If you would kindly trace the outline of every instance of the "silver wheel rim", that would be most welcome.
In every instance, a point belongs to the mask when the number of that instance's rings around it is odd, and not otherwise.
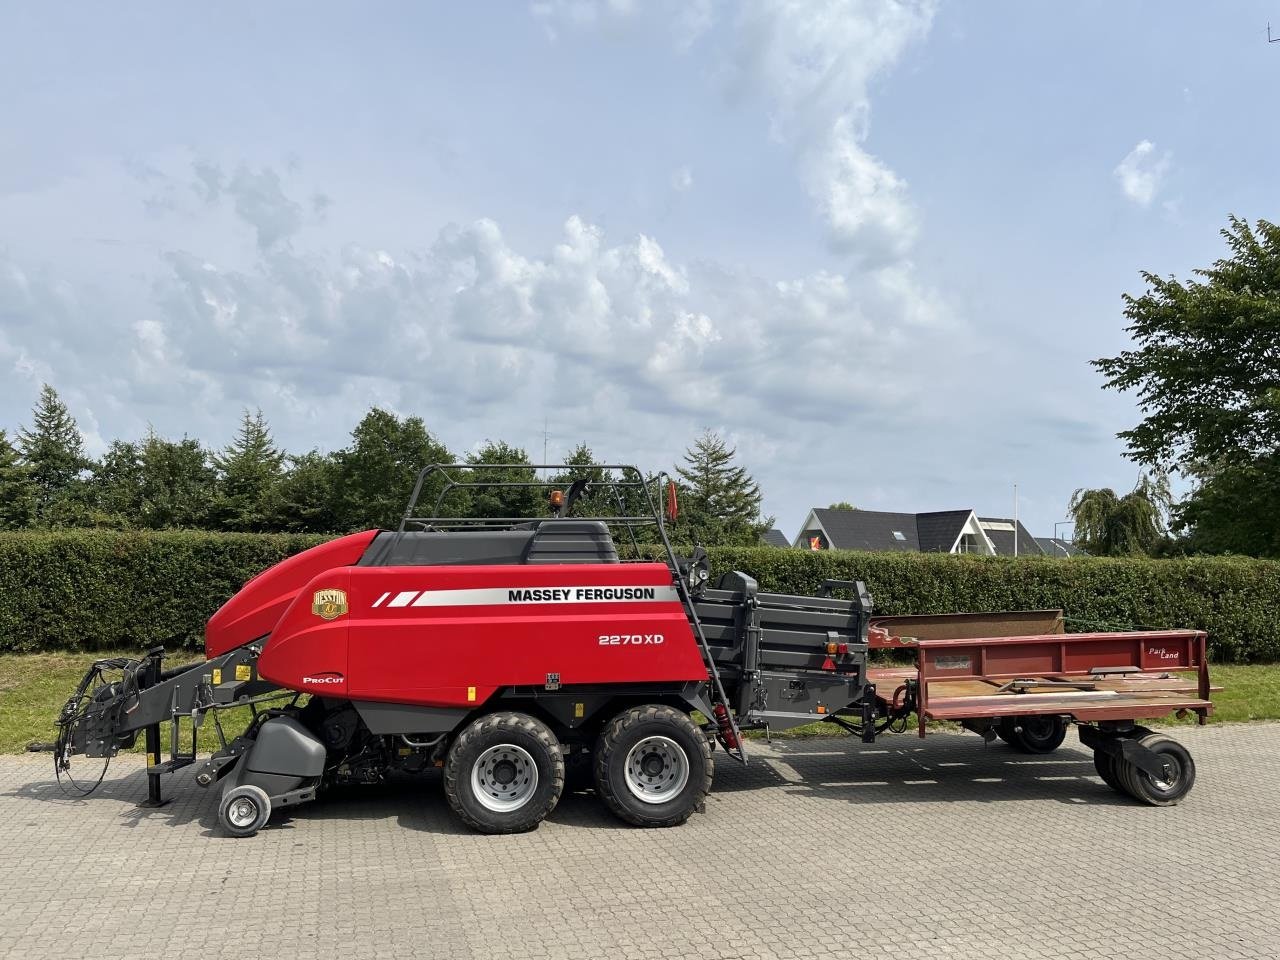
[[[1175,756],[1165,755],[1161,758],[1169,762],[1171,769],[1170,779],[1166,780],[1156,777],[1141,771],[1158,791],[1165,793],[1171,792],[1181,779],[1182,773],[1181,764]]]
[[[472,791],[478,802],[488,810],[500,813],[513,812],[527,804],[536,791],[539,780],[537,767],[529,752],[514,744],[501,744],[489,748],[482,753],[472,768],[471,779]]]
[[[227,818],[230,823],[237,828],[247,828],[254,822],[258,815],[258,807],[252,800],[246,797],[238,797],[228,806]]]
[[[663,736],[651,736],[640,741],[631,748],[626,757],[625,776],[627,786],[631,793],[645,803],[657,804],[666,802],[679,794],[688,783],[690,772],[688,758],[683,748],[670,738]]]

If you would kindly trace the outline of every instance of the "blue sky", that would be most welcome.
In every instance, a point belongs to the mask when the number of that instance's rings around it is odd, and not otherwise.
[[[1011,511],[1013,482],[1032,531],[1048,535],[1076,486],[1131,486],[1137,475],[1113,435],[1136,421],[1132,398],[1106,393],[1086,361],[1124,348],[1120,293],[1140,290],[1140,269],[1183,275],[1220,255],[1226,215],[1276,218],[1280,125],[1273,118],[1280,48],[1264,41],[1275,3],[743,3],[550,0],[529,5],[31,5],[0,1],[0,427],[17,428],[46,379],[66,397],[96,453],[108,439],[156,430],[225,444],[243,407],[261,407],[289,450],[337,447],[371,403],[418,415],[456,451],[498,437],[541,452],[544,417],[554,458],[585,440],[604,458],[667,466],[704,426],[725,432],[764,487],[767,509],[792,536],[808,507],[842,499],[870,509]]]

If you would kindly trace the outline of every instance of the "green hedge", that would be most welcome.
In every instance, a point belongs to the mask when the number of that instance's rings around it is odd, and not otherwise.
[[[865,580],[879,612],[893,614],[1063,607],[1075,628],[1194,627],[1209,631],[1214,659],[1219,662],[1280,662],[1280,562],[1232,558],[1201,558],[1172,560],[1116,559],[985,558],[921,554],[870,554],[755,548],[722,548],[709,550],[714,571],[740,569],[756,577],[764,590],[811,593],[824,578]],[[163,642],[199,650],[205,620],[251,576],[288,555],[326,539],[312,536],[227,534],[192,532],[138,533],[92,532],[50,533],[0,533],[0,650],[141,648]]]
[[[48,533],[0,532],[0,651],[139,649],[165,642],[201,650],[204,622],[255,573],[290,555],[328,539],[323,536],[231,534],[199,532],[115,532],[81,531]]]

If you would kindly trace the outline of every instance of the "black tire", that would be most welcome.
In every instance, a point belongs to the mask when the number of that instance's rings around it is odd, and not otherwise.
[[[1064,741],[1067,729],[1066,721],[1062,717],[1052,716],[1026,716],[1016,718],[1011,725],[1011,737],[1008,742],[1018,751],[1030,754],[1048,754],[1057,749]]]
[[[713,782],[713,763],[710,746],[703,733],[687,714],[669,706],[652,704],[626,710],[615,717],[604,728],[597,743],[594,766],[596,789],[602,800],[617,817],[632,825],[646,827],[668,827],[683,824],[702,803]]]
[[[1169,806],[1177,804],[1189,793],[1195,782],[1196,773],[1194,761],[1185,747],[1168,737],[1158,734],[1148,734],[1137,741],[1140,745],[1172,761],[1174,771],[1169,781],[1158,781],[1145,771],[1131,763],[1118,759],[1115,765],[1118,778],[1129,794],[1142,803],[1154,806]]]
[[[1113,790],[1122,794],[1128,794],[1128,789],[1121,781],[1116,770],[1116,758],[1100,750],[1094,752],[1093,757],[1095,768],[1100,778]]]
[[[564,789],[565,769],[560,743],[548,727],[534,717],[522,713],[507,712],[485,715],[468,725],[451,745],[444,768],[444,787],[447,800],[459,819],[476,831],[489,834],[517,833],[531,830],[553,811]]]
[[[218,821],[224,832],[233,837],[247,837],[252,836],[265,826],[271,814],[271,800],[262,788],[251,784],[244,784],[226,791],[220,801],[218,809]]]

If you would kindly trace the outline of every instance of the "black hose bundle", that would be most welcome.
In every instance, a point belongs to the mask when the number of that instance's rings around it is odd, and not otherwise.
[[[101,784],[116,748],[115,743],[104,744],[101,768],[92,783],[73,775],[71,760],[85,744],[84,727],[90,722],[100,724],[108,712],[116,719],[124,712],[126,703],[138,693],[137,673],[142,662],[125,658],[109,658],[95,661],[62,709],[57,720],[59,731],[53,746],[55,777],[63,790],[81,796],[88,796]],[[121,680],[109,681],[104,672],[121,670]],[[107,723],[107,729],[115,729],[117,723]]]

